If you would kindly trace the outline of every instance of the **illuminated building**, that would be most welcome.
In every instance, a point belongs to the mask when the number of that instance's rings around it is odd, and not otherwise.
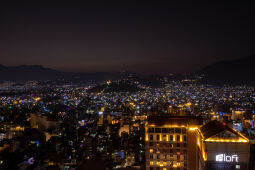
[[[98,118],[99,116],[97,125],[99,126],[103,126],[104,121],[104,117],[103,112],[104,114],[104,108],[101,108],[101,111],[98,112]]]
[[[197,135],[196,131],[202,124],[201,117],[185,116],[149,116],[145,128],[145,138],[146,166],[146,170],[155,170],[162,169],[160,170],[171,169],[175,169],[186,170],[184,169],[194,170],[199,169],[199,151],[198,146],[196,141]]]
[[[30,124],[32,128],[37,128],[41,130],[45,130],[51,128],[55,129],[59,128],[59,122],[56,120],[50,119],[50,118],[46,116],[48,115],[36,114],[31,114],[30,117]]]
[[[232,114],[231,118],[232,120],[243,119],[244,116],[243,116],[245,112],[244,110],[232,110]]]
[[[129,125],[125,125],[119,129],[119,135],[120,137],[123,132],[124,132],[128,134],[130,133],[130,130]]]
[[[102,114],[99,115],[97,126],[98,125],[99,126],[103,126],[104,118]]]
[[[198,141],[199,143],[200,154],[199,154],[203,161],[200,161],[201,165],[204,165],[204,169],[212,169],[216,170],[227,169],[227,170],[238,169],[246,170],[249,169],[250,147],[250,141],[244,136],[233,128],[228,127],[225,123],[221,123],[217,121],[211,121],[196,131],[199,135]]]

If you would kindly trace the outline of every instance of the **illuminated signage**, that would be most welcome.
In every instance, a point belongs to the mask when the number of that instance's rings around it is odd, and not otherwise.
[[[29,158],[28,159],[28,160],[21,162],[23,163],[18,164],[18,168],[19,167],[29,164],[30,165],[34,164],[35,161],[33,157]],[[26,158],[27,160],[27,157]]]
[[[34,164],[34,160],[35,161],[33,157],[32,157],[28,159],[27,162],[27,163],[31,165]]]
[[[216,156],[216,161],[219,162],[238,162],[239,157],[236,155],[229,155],[223,154],[219,154],[217,155]]]

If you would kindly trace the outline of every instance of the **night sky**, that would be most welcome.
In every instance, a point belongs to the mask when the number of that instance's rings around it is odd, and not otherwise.
[[[71,0],[67,2],[42,1],[36,0],[32,2],[1,0],[0,5],[0,64],[9,66],[22,65],[40,65],[65,71],[85,72],[102,71],[116,71],[125,70],[143,73],[163,73],[168,72],[183,73],[197,70],[207,65],[223,59],[232,59],[251,55],[255,53],[255,6],[244,2],[234,3],[213,2],[196,3],[192,1],[188,3],[183,1],[178,3],[161,1],[142,1],[122,0],[88,3],[80,3]]]

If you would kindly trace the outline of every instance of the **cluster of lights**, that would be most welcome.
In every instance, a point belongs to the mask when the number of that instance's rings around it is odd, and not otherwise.
[[[150,161],[150,166],[156,165],[161,167],[168,166],[167,163],[168,162],[164,162],[160,161],[162,162],[157,161],[157,162]],[[177,162],[172,165],[174,168],[179,167],[181,167],[181,163],[179,162]]]

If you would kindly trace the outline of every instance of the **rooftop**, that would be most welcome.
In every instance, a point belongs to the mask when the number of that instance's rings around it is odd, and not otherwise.
[[[198,116],[149,116],[147,120],[147,122],[149,126],[152,125],[158,126],[169,125],[186,126],[193,125],[201,125],[203,124],[202,117]]]

